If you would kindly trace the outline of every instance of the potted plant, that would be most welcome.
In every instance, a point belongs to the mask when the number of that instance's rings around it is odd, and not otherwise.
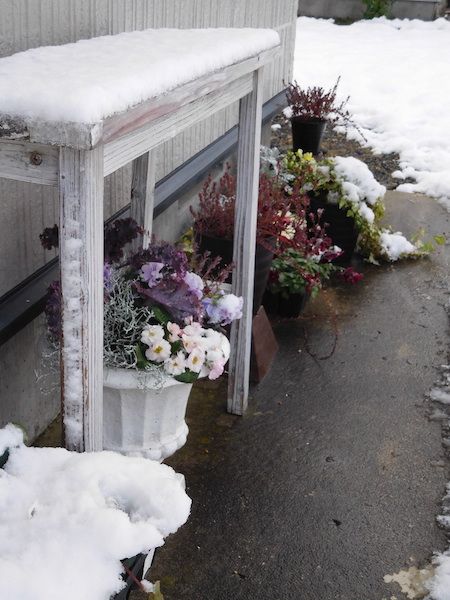
[[[307,193],[310,200],[310,212],[315,215],[320,214],[323,221],[327,227],[327,234],[342,252],[334,258],[336,262],[344,262],[350,260],[356,248],[359,231],[357,224],[358,207],[349,199],[345,190],[349,191],[348,180],[344,186],[344,179],[339,176],[335,169],[336,159],[324,159],[320,161],[316,160],[311,153],[304,153],[301,149],[294,152],[288,152],[281,162],[285,176],[290,184],[300,185],[301,189]],[[383,190],[380,186],[379,193],[384,194]]]
[[[137,236],[140,228],[130,219],[116,221],[106,228],[104,282],[105,295],[104,316],[104,448],[132,455],[140,455],[156,460],[161,460],[172,454],[185,443],[188,430],[185,421],[186,407],[192,383],[200,377],[216,378],[220,376],[229,357],[230,347],[223,328],[242,315],[242,299],[222,291],[221,284],[228,274],[228,270],[223,270],[214,276],[218,261],[211,261],[205,256],[189,260],[187,254],[170,243],[153,241],[147,249],[126,255],[123,247]],[[51,286],[46,309],[49,330],[56,343],[60,335],[60,305],[59,282]],[[47,230],[42,239],[48,240],[56,235],[49,235]]]
[[[327,123],[334,124],[339,122],[347,126],[350,122],[350,114],[345,108],[350,97],[340,103],[336,101],[337,90],[340,79],[339,77],[330,91],[318,86],[303,88],[295,81],[289,84],[286,93],[288,104],[285,114],[291,121],[294,152],[301,148],[304,152],[310,152],[316,156],[320,151],[320,147]]]
[[[329,261],[321,262],[319,255],[312,257],[306,257],[294,249],[288,249],[284,254],[274,259],[272,265],[265,299],[269,312],[284,318],[297,318],[304,309],[308,297],[316,297],[325,280],[329,278],[333,270],[333,266]]]
[[[289,194],[286,193],[285,184],[276,174],[263,172],[260,177],[259,190],[254,290],[253,311],[254,316],[260,307],[267,282],[274,254],[280,254],[287,248],[302,245],[307,237],[304,230],[304,219],[300,219],[301,214],[305,215],[305,208],[308,204],[308,199],[294,187]],[[200,251],[208,250],[214,256],[221,256],[225,263],[231,264],[233,255],[233,245],[236,179],[228,169],[216,184],[210,176],[206,181],[199,195],[199,208],[190,207],[194,222],[193,226],[195,239]],[[293,219],[293,215],[298,215],[300,218]]]
[[[311,153],[298,152],[289,152],[284,156],[278,156],[278,165],[279,177],[284,180],[287,188],[298,189],[309,195],[310,200],[311,216],[320,215],[327,227],[327,233],[332,239],[334,244],[343,251],[338,260],[348,261],[355,249],[368,261],[375,264],[386,261],[391,262],[403,258],[418,258],[432,252],[435,246],[444,243],[443,236],[435,236],[433,242],[422,242],[423,230],[411,242],[399,232],[392,232],[390,228],[382,224],[385,208],[383,200],[386,188],[378,183],[365,163],[353,157],[336,157],[328,159],[316,160]]]

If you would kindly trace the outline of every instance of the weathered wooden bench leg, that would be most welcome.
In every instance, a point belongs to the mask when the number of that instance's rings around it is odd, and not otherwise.
[[[67,148],[60,148],[60,261],[63,317],[62,328],[63,332],[61,355],[61,381],[65,442],[67,448],[79,451],[102,450],[103,422],[103,245],[103,146],[90,151],[80,151]]]
[[[131,217],[143,227],[145,231],[142,242],[145,249],[148,245],[151,238],[153,220],[154,200],[154,193],[156,173],[156,150],[151,150],[134,160],[132,164]],[[134,249],[138,248],[140,240],[137,240]]]
[[[252,322],[253,288],[259,180],[260,144],[261,134],[263,68],[254,73],[253,92],[241,100],[240,104],[236,207],[234,237],[234,256],[235,270],[233,276],[233,293],[244,297],[244,307],[242,320],[233,323],[231,334],[231,354],[229,366],[228,412],[241,415],[245,413],[248,401]]]

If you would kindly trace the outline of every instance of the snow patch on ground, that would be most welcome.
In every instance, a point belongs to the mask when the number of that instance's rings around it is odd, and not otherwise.
[[[148,99],[163,94],[190,81],[256,55],[279,44],[279,34],[269,29],[237,29],[229,28],[184,30],[163,28],[122,33],[117,35],[101,37],[60,46],[35,48],[0,60],[0,112],[27,118],[39,118],[50,121],[93,123]]]
[[[383,231],[380,236],[380,245],[391,261],[396,261],[400,258],[413,253],[417,252],[417,248],[405,238],[401,232],[392,233],[387,231]]]
[[[430,393],[430,399],[442,408],[437,409],[430,415],[430,419],[437,420],[437,416],[441,415],[439,419],[443,422],[443,446],[450,449],[450,438],[446,437],[450,428],[450,365],[441,365],[441,377],[439,382],[432,389]],[[434,575],[426,585],[430,592],[429,600],[450,600],[450,549],[446,550],[448,551],[436,553],[433,559],[434,571]],[[443,527],[450,533],[450,482],[446,487],[446,495],[443,500],[443,505],[442,514],[437,517],[438,524]],[[446,308],[450,316],[450,304]]]
[[[440,19],[432,22],[378,19],[361,21],[348,26],[338,26],[331,21],[302,17],[298,19],[295,55],[294,76],[302,86],[320,85],[330,89],[341,75],[338,91],[340,99],[351,96],[348,108],[367,139],[367,144],[377,153],[398,152],[401,160],[399,178],[412,177],[416,183],[401,183],[398,190],[410,192],[422,192],[438,198],[450,211],[450,111],[446,110],[446,100],[450,95],[450,77],[448,73],[448,57],[450,53],[450,22]],[[357,131],[352,130],[349,136],[362,141]]]
[[[443,553],[437,554],[434,559],[435,569],[434,577],[426,584],[431,594],[431,600],[450,600],[450,551]]]
[[[132,458],[109,452],[77,454],[60,448],[29,448],[22,445],[12,450],[4,469],[0,471],[0,598],[11,600],[107,600],[123,586],[120,576],[122,569],[120,560],[162,545],[166,536],[176,531],[188,518],[191,502],[184,490],[184,479],[169,467],[143,458]],[[0,443],[15,447],[21,434],[14,435],[10,427],[0,431]]]

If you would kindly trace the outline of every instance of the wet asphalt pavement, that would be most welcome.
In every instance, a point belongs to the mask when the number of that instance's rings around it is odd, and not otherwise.
[[[433,551],[445,548],[445,534],[434,524],[449,473],[443,461],[440,423],[426,419],[430,407],[424,397],[437,377],[437,367],[447,361],[448,325],[444,304],[448,300],[450,249],[448,244],[426,260],[382,267],[364,266],[365,280],[356,286],[334,286],[309,305],[303,318],[277,323],[273,327],[281,347],[268,377],[253,390],[248,414],[243,418],[225,414],[225,382],[201,382],[190,400],[188,420],[191,431],[187,445],[167,462],[184,474],[193,504],[190,520],[157,553],[150,578],[161,580],[165,600],[385,600],[406,598],[396,584],[387,585],[382,577],[413,565],[428,563]],[[409,235],[424,225],[431,234],[449,234],[450,215],[434,201],[422,197],[396,194],[389,198],[388,220]],[[326,358],[338,336],[334,353]]]

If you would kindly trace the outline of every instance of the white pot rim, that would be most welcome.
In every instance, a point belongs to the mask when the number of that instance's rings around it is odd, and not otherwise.
[[[177,385],[192,385],[192,383],[187,383],[178,381],[172,377],[168,376],[162,383],[158,378],[157,384],[152,374],[141,370],[112,367],[103,367],[103,386],[115,389],[135,389],[143,387],[145,381],[145,388],[162,389]],[[198,378],[204,377],[208,374],[202,370]]]

